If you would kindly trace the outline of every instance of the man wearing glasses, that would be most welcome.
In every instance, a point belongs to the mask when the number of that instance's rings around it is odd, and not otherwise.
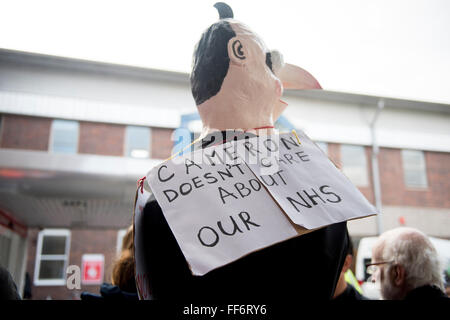
[[[367,273],[371,275],[371,282],[379,282],[382,298],[386,300],[421,300],[448,299],[444,293],[443,278],[436,250],[426,235],[418,230],[412,228],[400,227],[386,232],[381,235],[375,244],[372,250],[372,263],[367,265]]]

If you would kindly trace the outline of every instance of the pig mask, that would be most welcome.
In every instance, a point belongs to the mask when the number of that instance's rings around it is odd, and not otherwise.
[[[280,115],[287,105],[281,99],[283,88],[296,89],[322,89],[314,77],[306,71],[296,66],[284,63],[280,54],[275,51],[269,51],[260,37],[249,29],[246,25],[233,19],[233,13],[230,7],[223,3],[216,3],[215,7],[219,10],[220,20],[209,27],[203,34],[194,51],[192,72],[190,78],[192,91],[205,131],[212,130],[242,129],[246,130],[263,127],[271,127]]]

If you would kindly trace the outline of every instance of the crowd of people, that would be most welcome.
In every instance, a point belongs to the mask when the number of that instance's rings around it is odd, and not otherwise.
[[[372,261],[366,266],[372,282],[379,284],[382,299],[389,300],[414,300],[418,301],[437,300],[450,300],[445,291],[445,285],[437,251],[426,235],[417,229],[405,227],[399,227],[385,232],[379,236],[372,250]],[[124,238],[120,256],[114,263],[112,270],[111,283],[105,283],[101,286],[99,294],[82,292],[80,298],[84,300],[138,300],[138,296],[135,281],[133,247],[133,227],[130,225]],[[345,274],[351,267],[354,254],[352,241],[350,241],[344,263],[334,291],[333,301],[369,300],[345,279]],[[20,300],[21,296],[10,274],[4,267],[0,266],[0,300]]]

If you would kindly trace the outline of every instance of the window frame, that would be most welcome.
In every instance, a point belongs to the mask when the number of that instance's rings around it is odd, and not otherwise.
[[[415,190],[426,190],[429,188],[429,184],[427,170],[427,163],[425,153],[426,152],[422,150],[412,149],[401,149],[402,172],[403,176],[403,183],[405,187],[405,188]],[[404,154],[405,150],[407,152],[415,152],[420,153],[423,159],[423,166],[424,164],[423,172],[425,180],[425,185],[420,186],[418,185],[408,185],[406,179],[406,170],[405,163]]]
[[[51,128],[49,138],[49,144],[48,151],[54,154],[70,155],[77,154],[78,154],[79,149],[80,133],[80,122],[76,120],[56,119],[52,119]],[[54,148],[53,141],[54,143],[54,132],[55,130],[54,125],[55,121],[61,121],[72,122],[77,124],[77,132],[75,146],[76,144],[76,149],[74,153],[64,153],[55,151]]]
[[[123,155],[124,157],[134,159],[149,159],[151,158],[152,146],[152,127],[143,126],[135,125],[126,125],[125,128],[124,146]],[[148,157],[144,157],[142,158],[138,157],[134,157],[130,155],[127,154],[128,148],[128,137],[129,133],[128,128],[130,128],[131,127],[144,128],[148,129],[149,133],[148,155]]]
[[[62,286],[66,284],[66,270],[68,265],[70,252],[71,232],[69,229],[45,229],[40,231],[38,235],[38,239],[36,249],[35,265],[34,274],[34,285],[39,286]],[[41,263],[42,260],[47,261],[51,260],[56,261],[64,260],[63,274],[63,278],[47,279],[39,279],[39,275]],[[43,240],[45,236],[66,236],[65,251],[65,255],[54,255],[42,254]]]
[[[350,144],[341,144],[340,146],[341,170],[348,179],[357,187],[365,188],[370,187],[371,183],[370,185],[369,167],[368,163],[369,163],[366,151],[366,147],[364,145]],[[365,183],[363,184],[357,183],[353,181],[352,180],[346,172],[345,168],[346,168],[344,161],[343,150],[346,146],[354,147],[358,147],[362,149],[364,158],[364,165]]]

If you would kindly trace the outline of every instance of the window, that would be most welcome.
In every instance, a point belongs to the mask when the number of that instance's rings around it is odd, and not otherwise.
[[[78,145],[79,128],[79,124],[77,121],[59,120],[53,120],[52,128],[51,151],[57,153],[73,154],[77,153]]]
[[[343,173],[349,178],[351,182],[357,186],[368,186],[367,161],[364,146],[348,145],[341,145],[341,157],[342,161]]]
[[[132,126],[127,126],[126,129],[125,156],[129,157],[138,158],[149,158],[150,154],[150,150],[151,132],[150,128],[146,127]]]
[[[47,229],[40,232],[38,236],[38,241],[36,255],[36,260],[34,278],[34,285],[65,285],[66,273],[66,268],[68,263],[70,243],[70,231],[66,229]]]
[[[327,155],[328,155],[328,144],[324,142],[316,142],[317,146]]]
[[[424,154],[422,151],[414,150],[402,150],[402,157],[404,176],[404,182],[407,187],[426,188],[427,186],[426,166]]]

